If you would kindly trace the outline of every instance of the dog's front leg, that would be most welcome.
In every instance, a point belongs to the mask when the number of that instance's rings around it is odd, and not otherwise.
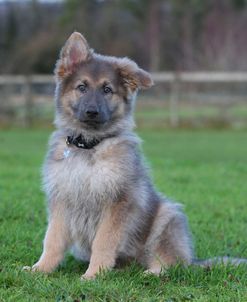
[[[118,249],[122,239],[124,235],[124,231],[127,214],[128,203],[124,201],[115,203],[105,210],[104,214],[92,244],[92,249],[89,267],[85,273],[82,277],[82,279],[93,279],[100,270],[107,270],[112,268],[115,264]]]
[[[53,271],[59,264],[62,260],[65,252],[68,247],[69,243],[69,238],[63,215],[56,213],[51,216],[46,233],[43,246],[43,251],[41,256],[38,262],[31,267],[23,267],[27,270],[38,271],[48,273]]]

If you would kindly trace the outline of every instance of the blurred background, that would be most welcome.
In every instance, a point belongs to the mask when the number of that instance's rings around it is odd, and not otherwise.
[[[44,196],[40,189],[40,168],[47,146],[48,137],[52,131],[54,112],[54,81],[53,70],[61,48],[74,30],[82,32],[95,52],[116,56],[128,56],[153,75],[155,86],[148,90],[140,92],[137,102],[136,118],[138,135],[144,140],[143,149],[152,167],[154,181],[158,189],[173,200],[177,200],[185,205],[196,244],[196,253],[200,259],[227,255],[247,259],[247,226],[247,122],[247,0],[41,0],[0,0],[0,253],[0,301],[190,301],[247,301],[247,268],[219,267],[213,269],[201,270],[193,268],[185,271],[180,267],[167,271],[160,280],[142,278],[138,266],[116,272],[93,283],[78,283],[79,276],[86,267],[67,257],[64,265],[50,277],[20,272],[23,265],[32,265],[40,256],[46,221],[45,217]]]
[[[152,89],[140,94],[136,115],[138,127],[163,128],[227,128],[242,129],[247,127],[247,0],[189,0],[185,1],[175,0],[56,0],[30,0],[8,1],[0,0],[0,127],[50,127],[53,117],[53,101],[54,86],[53,71],[60,49],[73,30],[83,33],[93,48],[100,53],[117,56],[127,56],[136,61],[139,65],[153,74],[155,85]]]

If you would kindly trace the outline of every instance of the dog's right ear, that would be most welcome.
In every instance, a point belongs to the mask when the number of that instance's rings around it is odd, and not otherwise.
[[[60,58],[57,62],[55,70],[55,74],[60,78],[62,78],[72,73],[77,66],[79,64],[86,61],[90,58],[92,53],[86,40],[80,33],[76,32],[73,32],[67,41],[62,49],[60,54]]]

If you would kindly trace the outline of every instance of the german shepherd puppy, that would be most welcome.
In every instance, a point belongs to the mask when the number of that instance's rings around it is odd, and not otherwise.
[[[49,224],[45,235],[43,252],[39,260],[31,269],[48,273],[54,270],[62,260],[66,251],[70,248],[76,257],[89,262],[88,269],[82,277],[86,279],[94,278],[101,269],[111,269],[120,261],[127,261],[134,259],[145,267],[149,273],[159,274],[161,270],[179,262],[187,265],[194,263],[192,246],[186,218],[179,204],[173,203],[156,191],[153,186],[140,153],[140,140],[133,131],[133,112],[137,90],[151,87],[153,83],[150,74],[138,67],[136,63],[127,58],[118,58],[96,54],[90,49],[86,40],[80,33],[74,32],[63,47],[55,69],[56,81],[56,113],[55,124],[57,129],[50,138],[50,145],[43,171],[44,188],[48,201]],[[214,260],[196,261],[200,265],[210,265]],[[241,259],[235,259],[236,264],[247,261]],[[227,257],[222,259],[223,263],[228,261]]]

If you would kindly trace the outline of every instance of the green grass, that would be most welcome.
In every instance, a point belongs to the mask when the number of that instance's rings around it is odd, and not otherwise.
[[[40,189],[40,169],[46,149],[48,130],[11,130],[0,132],[0,276],[0,301],[168,301],[172,302],[183,301],[247,301],[247,274],[246,267],[218,267],[208,270],[197,268],[184,268],[178,266],[169,270],[160,277],[143,275],[143,269],[135,264],[122,270],[117,270],[103,274],[94,281],[80,282],[79,277],[86,270],[86,265],[75,261],[71,256],[67,256],[62,266],[55,272],[48,276],[20,271],[23,265],[32,265],[40,256],[46,224],[46,215],[44,197]],[[152,174],[158,189],[170,197],[182,202],[188,215],[196,246],[196,252],[200,259],[217,255],[247,256],[246,230],[247,226],[247,136],[246,132],[220,131],[150,131],[139,132],[145,141],[143,149],[152,167]]]

